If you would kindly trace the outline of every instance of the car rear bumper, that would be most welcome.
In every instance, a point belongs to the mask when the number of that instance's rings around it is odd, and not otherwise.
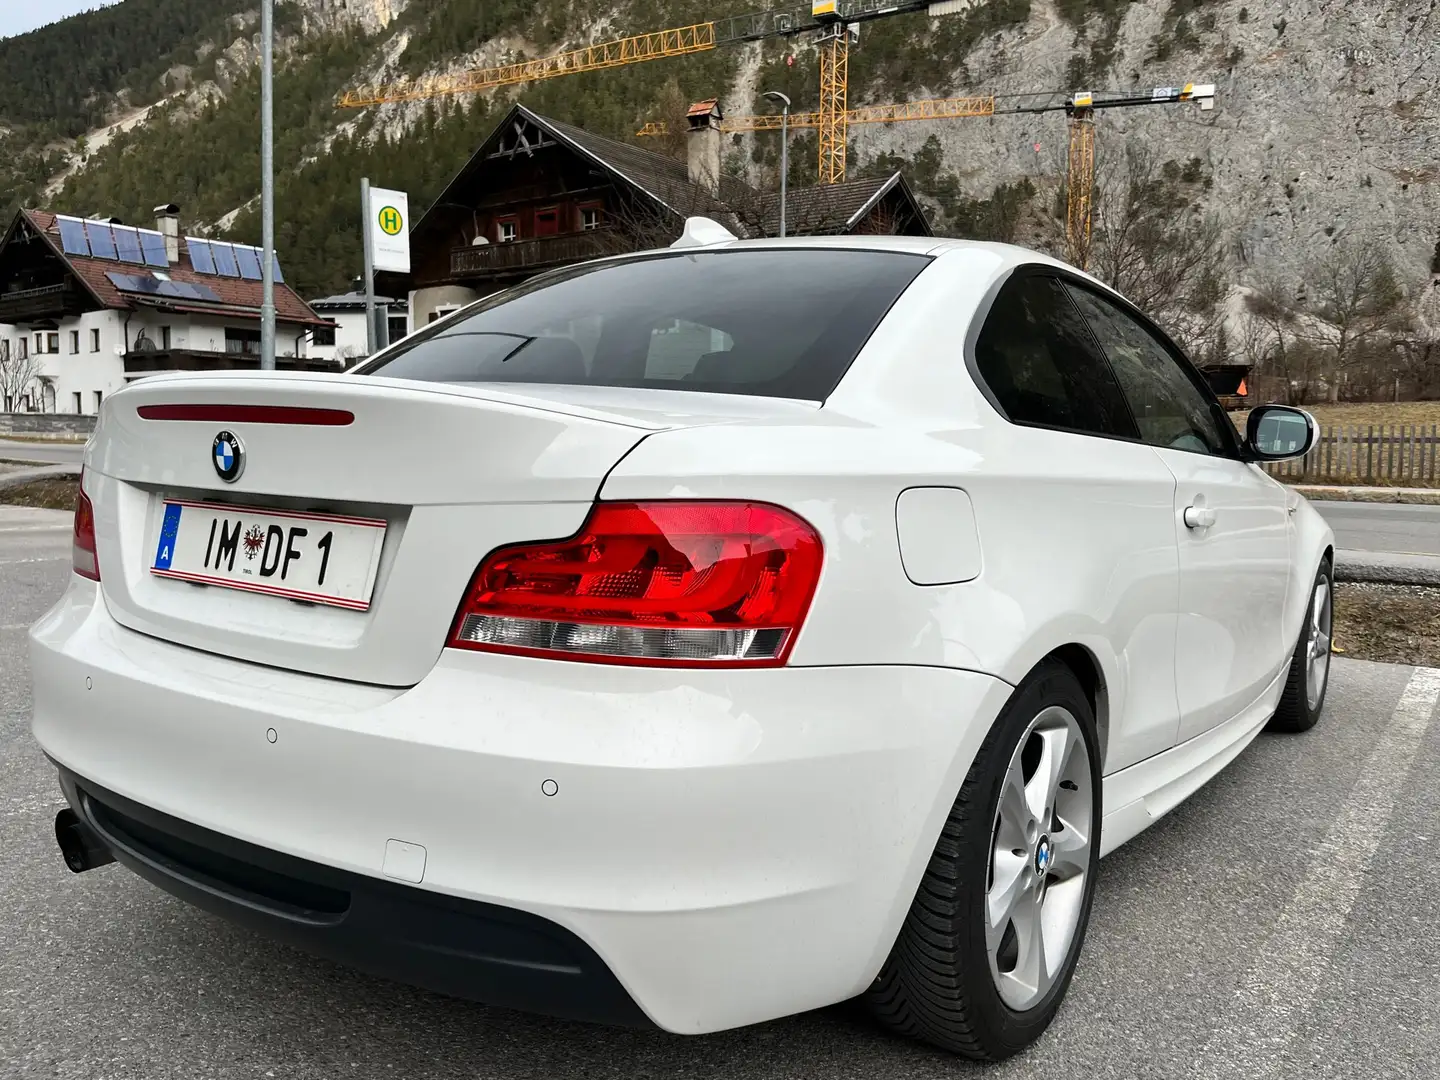
[[[183,822],[111,793],[61,767],[59,781],[70,805],[116,860],[152,883],[194,905],[366,971],[445,993],[553,1015],[631,1026],[650,1026],[646,1017],[594,951],[573,934],[544,919],[517,910],[436,893],[295,858]]]
[[[356,685],[248,665],[155,640],[117,625],[93,584],[78,578],[31,634],[35,736],[59,767],[71,804],[128,866],[180,896],[372,970],[474,999],[609,1022],[649,1022],[674,1032],[709,1032],[829,1004],[863,991],[889,952],[955,793],[1010,688],[989,676],[949,669],[896,667],[794,668],[738,672],[666,671],[446,652],[426,679],[408,691]]]

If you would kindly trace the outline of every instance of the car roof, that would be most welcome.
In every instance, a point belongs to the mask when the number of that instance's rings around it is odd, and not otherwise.
[[[885,235],[828,235],[779,238],[740,239],[690,247],[689,251],[720,250],[765,250],[826,248],[836,250],[870,250],[953,258],[981,252],[999,260],[998,264],[990,262],[996,274],[1003,274],[1019,266],[1042,265],[1058,268],[1096,285],[1109,294],[1115,292],[1110,286],[1068,263],[1042,252],[1012,244],[956,238]]]
[[[777,238],[736,239],[684,248],[691,251],[716,250],[840,249],[885,251],[933,256],[980,251],[999,257],[1007,267],[1038,263],[1062,267],[1074,273],[1080,273],[1076,268],[1041,252],[1011,244],[958,238],[904,236],[898,235],[856,235],[852,234]]]

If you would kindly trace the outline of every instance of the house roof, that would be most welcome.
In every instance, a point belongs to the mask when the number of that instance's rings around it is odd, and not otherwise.
[[[200,273],[193,268],[185,242],[182,237],[179,261],[171,264],[165,271],[172,280],[207,286],[220,298],[217,303],[186,300],[177,303],[176,298],[132,294],[119,290],[106,274],[111,272],[138,273],[147,268],[132,264],[65,253],[62,247],[56,217],[52,212],[40,210],[21,210],[20,215],[48,244],[58,258],[65,262],[81,283],[103,307],[120,310],[159,308],[195,314],[215,314],[234,318],[259,319],[263,296],[263,283],[242,278]],[[287,285],[277,282],[274,291],[277,323],[329,326],[332,322],[317,314]],[[13,225],[6,238],[13,234]]]
[[[900,172],[896,171],[888,176],[862,179],[789,190],[786,195],[787,231],[797,230],[810,235],[842,235],[854,229],[883,198],[892,192],[899,192],[910,205],[925,235],[931,235],[923,213]],[[768,192],[763,196],[761,226],[767,235],[778,234],[780,201],[779,192]]]
[[[483,164],[490,145],[522,118],[540,127],[557,140],[678,217],[697,215],[714,217],[743,232],[774,236],[778,231],[779,193],[760,192],[738,177],[721,175],[719,198],[690,180],[687,162],[540,115],[517,102],[493,130],[432,206],[447,205],[452,188],[470,179]],[[898,187],[910,203],[927,236],[923,213],[898,171],[888,177],[794,190],[787,193],[787,231],[841,234],[853,230],[880,199]],[[706,112],[718,106],[712,101],[697,103],[692,110]],[[421,234],[427,222],[423,218],[415,232]]]
[[[691,182],[686,162],[637,146],[595,134],[569,124],[542,117],[520,106],[527,117],[551,130],[558,138],[592,159],[597,164],[624,180],[681,216],[710,213],[721,214],[728,212],[728,203],[755,197],[755,190],[736,177],[724,175],[720,179],[721,199],[717,200],[705,189]]]
[[[347,293],[334,295],[309,301],[310,306],[317,310],[342,310],[363,309],[367,301],[363,292],[353,291]],[[387,305],[404,309],[408,305],[405,301],[377,295],[373,298],[377,305]]]

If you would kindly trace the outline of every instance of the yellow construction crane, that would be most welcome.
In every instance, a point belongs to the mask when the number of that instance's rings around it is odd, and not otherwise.
[[[865,106],[848,110],[844,113],[846,126],[913,120],[932,120],[995,115],[996,107],[995,95],[936,99],[925,99],[912,102]],[[782,115],[776,113],[720,119],[718,127],[724,133],[776,131],[782,128]],[[813,129],[820,127],[822,115],[819,111],[802,113],[789,113],[788,126],[792,128]],[[635,133],[639,136],[654,136],[666,134],[668,127],[664,121],[648,122]]]
[[[1098,109],[1191,102],[1198,102],[1203,110],[1214,107],[1215,85],[1190,83],[1183,86],[1154,88],[1150,93],[1084,91],[957,97],[865,106],[845,111],[833,129],[843,132],[851,125],[1064,111],[1070,119],[1067,170],[1067,257],[1083,270],[1088,257],[1092,229],[1095,164],[1093,112]],[[783,117],[776,113],[720,119],[719,130],[730,133],[780,130]],[[826,114],[817,111],[789,114],[789,127],[824,130]],[[640,136],[660,136],[669,130],[665,122],[649,122],[635,133]]]
[[[958,13],[972,5],[970,0],[814,0],[808,6],[792,9],[776,9],[621,38],[541,58],[475,69],[457,74],[365,86],[344,93],[337,104],[346,109],[472,92],[710,50],[723,46],[816,32],[820,44],[819,175],[821,184],[844,180],[847,119],[848,50],[860,22],[923,11],[935,16]]]

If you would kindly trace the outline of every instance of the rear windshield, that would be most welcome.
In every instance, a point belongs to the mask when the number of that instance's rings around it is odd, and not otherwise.
[[[507,382],[678,389],[823,401],[831,393],[887,310],[929,261],[928,256],[886,251],[814,249],[667,254],[567,268],[482,300],[443,325],[419,333],[356,373],[433,382]]]

